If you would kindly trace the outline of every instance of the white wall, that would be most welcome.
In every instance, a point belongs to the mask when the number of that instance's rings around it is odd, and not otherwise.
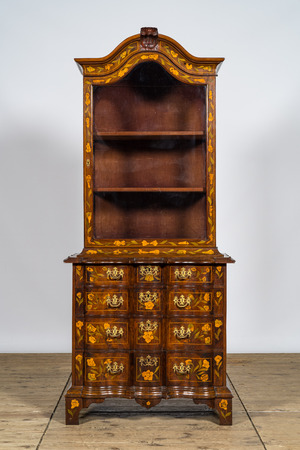
[[[170,0],[137,1],[65,0],[2,0],[0,8],[1,58],[0,88],[1,166],[1,299],[0,352],[67,352],[71,350],[71,266],[62,263],[63,258],[83,248],[82,210],[82,78],[73,61],[73,57],[95,57],[107,55],[122,39],[139,32],[140,26],[156,26],[161,33],[173,37],[190,52],[198,56],[224,56],[226,60],[220,71],[217,87],[217,224],[219,249],[233,256],[237,262],[229,267],[228,348],[229,352],[300,352],[298,275],[300,265],[298,261],[300,218],[299,207],[300,119],[299,57],[300,39],[299,26],[300,2],[291,0],[213,1],[191,0],[187,2]]]

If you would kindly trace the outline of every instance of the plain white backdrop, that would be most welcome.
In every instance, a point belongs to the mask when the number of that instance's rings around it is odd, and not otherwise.
[[[205,1],[153,0],[149,2],[112,0],[2,0],[0,8],[1,64],[0,80],[1,204],[1,305],[0,352],[71,352],[71,265],[62,264],[63,259],[83,248],[82,205],[82,78],[73,60],[74,57],[98,57],[107,55],[125,38],[138,33],[141,26],[157,26],[160,33],[171,36],[196,56],[226,57],[217,80],[217,241],[219,249],[236,258],[236,264],[228,266],[228,352],[300,352],[299,240],[300,228],[299,195],[300,144],[300,57],[300,4],[299,0]]]

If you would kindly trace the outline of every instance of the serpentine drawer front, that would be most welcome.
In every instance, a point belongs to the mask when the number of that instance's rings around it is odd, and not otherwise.
[[[80,410],[110,397],[133,399],[144,408],[153,408],[163,399],[186,398],[206,405],[217,413],[221,424],[230,425],[232,420],[232,395],[226,384],[226,265],[235,261],[218,251],[216,239],[216,77],[224,58],[195,58],[173,39],[159,34],[157,28],[142,28],[140,34],[129,37],[106,57],[75,59],[83,75],[83,139],[84,249],[65,260],[73,265],[72,314],[72,383],[66,394],[66,424],[78,425]]]

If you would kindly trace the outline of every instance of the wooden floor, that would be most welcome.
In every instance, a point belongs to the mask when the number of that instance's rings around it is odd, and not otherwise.
[[[103,404],[93,405],[87,410],[83,410],[79,426],[64,426],[64,393],[70,381],[70,354],[1,354],[0,359],[1,401],[0,406],[0,449],[70,449],[133,450],[157,447],[164,449],[201,449],[205,450],[216,449],[228,450],[255,449],[300,449],[300,354],[242,354],[228,355],[228,377],[234,396],[233,427],[220,427],[216,417],[211,413],[203,411],[190,400],[173,400],[163,401],[155,408],[147,411],[134,402],[122,399],[114,400],[106,400]]]

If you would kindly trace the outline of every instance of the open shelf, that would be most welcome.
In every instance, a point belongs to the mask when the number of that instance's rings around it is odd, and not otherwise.
[[[172,138],[185,139],[199,139],[205,137],[205,131],[119,131],[117,132],[98,132],[94,134],[94,140],[113,140],[136,139],[140,140],[145,139],[168,139]]]
[[[94,237],[101,239],[138,239],[142,238],[179,239],[206,239],[206,196],[200,192],[173,192],[146,191],[129,192],[124,191],[120,192],[94,192]]]
[[[205,189],[204,188],[192,187],[167,187],[163,188],[157,187],[112,187],[110,188],[95,188],[94,191],[95,193],[108,192],[197,192],[204,193]]]

